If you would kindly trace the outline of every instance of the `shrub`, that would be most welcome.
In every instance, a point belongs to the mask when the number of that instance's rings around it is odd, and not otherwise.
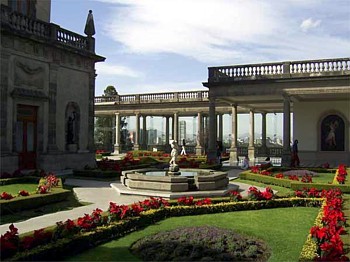
[[[245,236],[237,233],[231,230],[214,227],[203,226],[191,227],[178,228],[174,230],[160,232],[156,234],[144,237],[136,242],[131,246],[131,252],[138,256],[144,261],[241,261],[246,260],[263,261],[267,261],[271,253],[267,246],[263,241],[256,238]]]

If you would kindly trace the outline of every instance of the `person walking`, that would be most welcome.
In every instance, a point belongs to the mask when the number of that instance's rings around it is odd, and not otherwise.
[[[298,154],[298,140],[296,139],[293,144],[292,147],[291,163],[291,167],[298,167],[300,164],[300,162]]]
[[[182,144],[182,149],[180,155],[188,155],[186,153],[186,149],[185,148],[186,144],[185,139],[183,139]]]

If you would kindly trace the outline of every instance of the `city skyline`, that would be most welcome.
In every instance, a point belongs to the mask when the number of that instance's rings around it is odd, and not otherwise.
[[[277,114],[267,114],[266,131],[267,135],[274,136],[275,133],[277,137],[283,138],[282,124],[283,126],[283,114],[279,113]],[[164,133],[165,133],[165,120],[160,117],[155,116],[153,117],[147,117],[147,124],[146,126],[147,130],[152,129],[156,129]],[[243,136],[241,135],[249,133],[249,124],[247,125],[249,122],[249,114],[238,114],[238,137]],[[179,116],[179,121],[186,121],[186,134],[197,134],[196,119],[191,117],[183,117]],[[231,117],[227,113],[223,117],[223,136],[233,133],[231,131]],[[261,134],[261,114],[256,113],[254,118],[255,122],[255,134]],[[128,124],[127,128],[131,131],[135,130],[136,118],[133,116],[126,118]]]

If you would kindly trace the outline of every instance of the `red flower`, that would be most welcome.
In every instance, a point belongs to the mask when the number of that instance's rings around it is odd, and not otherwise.
[[[9,200],[15,197],[10,194],[6,192],[4,192],[0,195],[1,199]]]
[[[275,176],[277,178],[284,178],[284,177],[283,173],[280,173]]]
[[[21,196],[29,196],[29,192],[25,191],[26,190],[21,190],[21,192],[20,190],[18,194]]]
[[[241,194],[237,191],[230,191],[229,193],[230,199],[231,201],[235,201],[237,202],[241,200],[242,200],[242,198]]]

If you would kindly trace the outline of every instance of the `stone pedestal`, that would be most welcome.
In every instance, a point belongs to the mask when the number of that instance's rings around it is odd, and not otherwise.
[[[229,164],[232,166],[237,166],[239,162],[238,160],[238,156],[237,147],[231,147],[230,149],[230,153]]]
[[[203,147],[201,146],[196,146],[195,148],[195,152],[197,156],[201,156],[203,153]]]
[[[170,165],[169,170],[169,172],[178,172],[179,170],[179,166],[176,164],[172,164],[174,165]]]

